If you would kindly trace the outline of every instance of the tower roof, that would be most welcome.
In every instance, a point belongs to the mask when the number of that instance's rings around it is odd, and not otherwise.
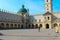
[[[20,13],[26,13],[27,11],[24,7],[24,5],[22,5],[22,8],[17,12]]]
[[[52,13],[48,12],[45,13],[45,14],[42,15],[52,15]]]

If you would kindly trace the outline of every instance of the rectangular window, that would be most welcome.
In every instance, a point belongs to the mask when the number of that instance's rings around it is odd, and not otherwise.
[[[48,7],[47,10],[49,10]]]
[[[34,21],[37,22],[37,20]]]

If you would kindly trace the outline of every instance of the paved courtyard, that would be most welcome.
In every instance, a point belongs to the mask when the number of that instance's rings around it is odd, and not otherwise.
[[[41,29],[39,33],[38,29],[14,29],[12,30],[0,30],[0,33],[3,35],[0,35],[0,40],[60,40],[60,33],[57,33],[53,30],[55,29],[43,29],[45,30]]]

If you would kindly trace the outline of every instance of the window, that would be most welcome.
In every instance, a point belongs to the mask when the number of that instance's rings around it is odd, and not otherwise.
[[[39,18],[39,23],[41,21]]]
[[[48,3],[48,0],[47,1]]]
[[[48,8],[48,5],[47,6]]]
[[[49,16],[48,19],[49,21]]]
[[[47,11],[49,11],[49,8],[47,8]]]
[[[24,20],[22,18],[22,23],[24,23]]]
[[[47,10],[49,10],[48,4],[47,6]]]
[[[46,17],[43,18],[46,19]]]
[[[37,20],[34,21],[37,22]]]
[[[48,11],[48,8],[47,9]]]
[[[30,21],[33,22],[33,20]]]

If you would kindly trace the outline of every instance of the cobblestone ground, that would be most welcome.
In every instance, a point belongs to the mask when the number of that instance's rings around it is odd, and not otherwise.
[[[3,34],[1,35],[0,36],[0,40],[60,40],[60,33],[57,33],[53,30],[55,29],[43,29],[45,30],[41,29],[39,33],[38,29],[14,29],[16,30],[12,29],[14,30],[0,30],[0,34]]]

